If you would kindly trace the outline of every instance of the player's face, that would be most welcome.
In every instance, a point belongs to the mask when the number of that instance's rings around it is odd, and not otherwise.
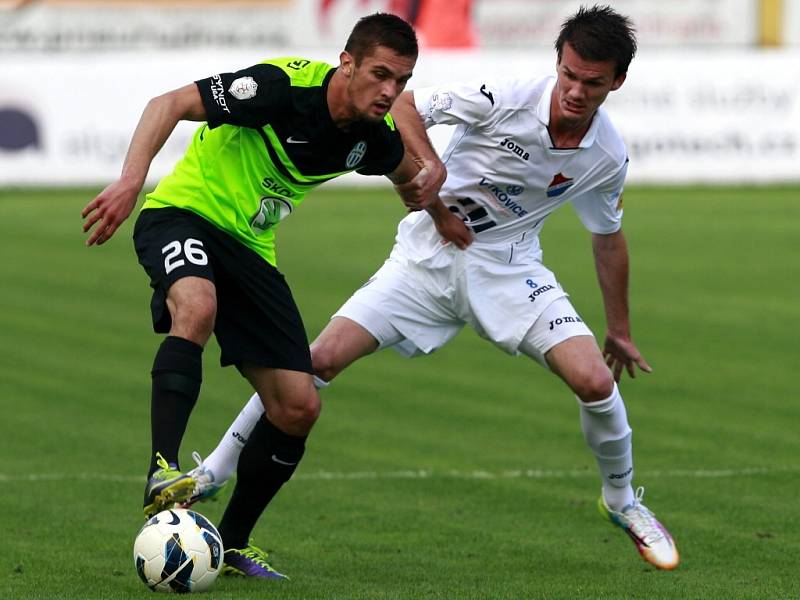
[[[352,111],[357,118],[373,121],[381,121],[402,92],[411,76],[416,61],[414,57],[400,56],[391,49],[378,45],[369,55],[363,57],[358,66],[348,53],[343,53],[341,67],[348,78],[347,94]]]
[[[557,64],[557,81],[553,100],[556,104],[552,107],[561,119],[578,123],[590,120],[596,110],[605,100],[609,92],[618,89],[625,80],[625,74],[615,76],[615,64],[614,60],[604,61],[591,61],[583,59],[573,49],[569,43],[564,43],[561,59]]]

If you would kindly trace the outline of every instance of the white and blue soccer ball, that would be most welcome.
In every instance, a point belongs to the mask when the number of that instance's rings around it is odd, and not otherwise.
[[[169,509],[161,512],[149,519],[139,532],[134,542],[133,557],[137,573],[143,582],[153,591],[185,593],[206,591],[211,587],[221,570],[223,559],[223,547],[220,534],[208,519],[196,512],[184,509]]]

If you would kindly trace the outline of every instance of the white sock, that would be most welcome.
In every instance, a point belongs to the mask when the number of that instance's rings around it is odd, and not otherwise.
[[[240,453],[251,433],[264,411],[264,407],[258,394],[254,393],[228,429],[214,450],[204,461],[204,465],[213,473],[215,482],[220,484],[230,478],[236,470]]]
[[[228,429],[214,450],[204,461],[204,466],[212,472],[215,483],[220,484],[230,478],[236,470],[240,454],[255,426],[264,412],[263,404],[258,394],[254,393]],[[314,375],[314,384],[317,389],[322,389],[330,384]]]
[[[633,472],[632,447],[631,439],[632,431],[629,426],[625,406],[616,384],[612,393],[608,398],[597,402],[585,403],[579,400],[581,423],[584,436],[596,459],[603,483],[602,490],[606,502],[612,510],[618,511],[634,501],[634,493],[631,484]]]

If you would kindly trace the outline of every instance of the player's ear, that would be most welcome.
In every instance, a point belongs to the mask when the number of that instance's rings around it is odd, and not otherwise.
[[[354,66],[354,61],[352,55],[346,51],[342,51],[340,54],[340,68],[343,74],[348,77],[352,75],[353,70]]]
[[[626,79],[626,77],[627,73],[623,73],[617,77],[616,78],[612,84],[611,91],[614,91],[620,88],[623,84]]]

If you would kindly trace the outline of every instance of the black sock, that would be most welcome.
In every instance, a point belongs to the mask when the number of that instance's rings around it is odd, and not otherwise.
[[[252,432],[240,455],[237,470],[237,479],[232,496],[218,527],[225,548],[245,548],[248,544],[248,539],[259,517],[284,483],[290,479],[303,455],[305,446],[306,437],[288,435],[275,426],[263,415]]]
[[[152,450],[149,476],[158,468],[155,455],[157,451],[170,463],[178,465],[178,450],[192,410],[198,398],[202,377],[202,346],[183,338],[167,336],[156,353],[152,371],[151,428]]]

